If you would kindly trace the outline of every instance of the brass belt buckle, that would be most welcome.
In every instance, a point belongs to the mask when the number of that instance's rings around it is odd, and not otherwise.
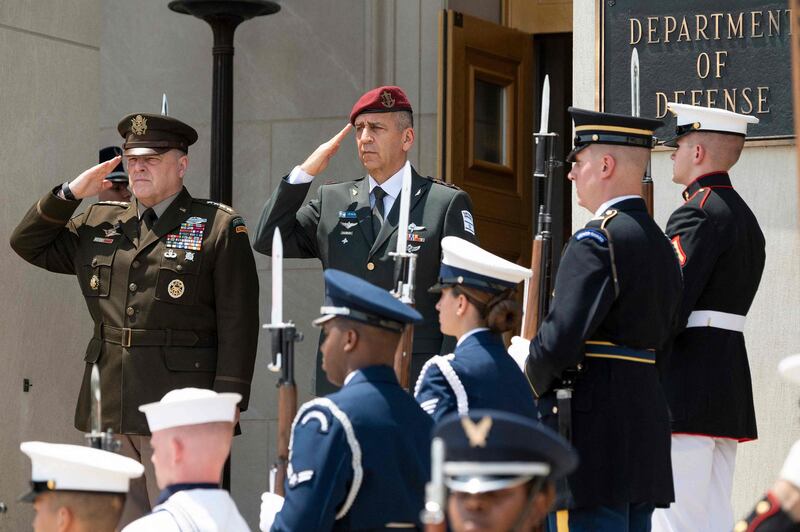
[[[122,347],[126,347],[127,348],[131,347],[132,333],[132,328],[122,328],[122,334],[121,343]]]

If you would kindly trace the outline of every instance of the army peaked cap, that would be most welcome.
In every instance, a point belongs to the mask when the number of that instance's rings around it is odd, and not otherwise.
[[[355,121],[358,116],[363,113],[379,113],[403,111],[413,112],[411,105],[405,93],[400,87],[394,86],[382,86],[371,90],[362,95],[352,108],[350,115],[350,120],[351,124],[355,125]]]
[[[670,103],[666,106],[676,117],[676,125],[675,136],[664,141],[664,145],[671,147],[677,147],[677,140],[681,137],[693,132],[707,132],[746,136],[748,124],[759,124],[759,119],[753,116],[741,114],[721,109],[675,103]]]
[[[122,160],[119,163],[110,174],[104,178],[115,183],[128,184],[129,180],[128,176],[123,167]],[[123,155],[122,149],[117,146],[110,146],[102,148],[99,152],[99,164],[110,160],[117,156]]]
[[[469,493],[482,493],[516,486],[535,478],[557,479],[574,471],[578,463],[577,453],[567,441],[555,432],[542,424],[531,419],[504,411],[471,409],[467,416],[454,413],[444,417],[434,428],[434,437],[444,441],[445,457],[443,468],[446,483],[450,490]]]
[[[198,135],[194,128],[170,116],[140,113],[128,115],[121,120],[117,127],[119,133],[125,140],[123,147],[125,155],[155,155],[163,153],[171,149],[177,149],[187,153],[188,147],[197,141]]]
[[[590,144],[608,144],[651,149],[655,144],[654,131],[664,123],[660,120],[607,113],[602,113],[573,107],[569,107],[568,111],[572,116],[575,127],[574,147],[567,157],[567,162],[574,162],[576,154]]]
[[[387,291],[351,274],[335,269],[329,269],[324,272],[325,286],[325,304],[320,308],[321,317],[313,321],[316,326],[334,318],[339,317],[354,320],[370,325],[398,332],[402,331],[404,325],[410,323],[418,323],[422,321],[422,315],[416,310],[397,299]]]

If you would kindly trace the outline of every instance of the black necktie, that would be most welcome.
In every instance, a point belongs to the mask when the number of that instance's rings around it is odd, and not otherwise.
[[[140,221],[147,230],[152,230],[152,228],[155,224],[157,220],[157,216],[152,208],[147,208],[143,213],[140,219]],[[139,231],[142,233],[145,231]]]
[[[372,192],[375,199],[375,203],[372,209],[372,219],[374,235],[376,240],[382,226],[384,219],[384,197],[388,194],[380,186],[376,186]]]

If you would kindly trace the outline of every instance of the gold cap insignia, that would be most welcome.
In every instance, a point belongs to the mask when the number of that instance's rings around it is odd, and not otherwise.
[[[53,480],[48,480],[47,483],[47,488],[50,490],[54,490],[56,485],[55,481]]]
[[[593,134],[592,136],[592,140],[594,141],[598,141],[599,140],[599,136],[597,134]]]
[[[141,115],[137,115],[131,119],[131,129],[134,134],[139,135],[145,135],[147,128],[147,119]]]
[[[181,297],[184,293],[185,289],[184,283],[179,279],[175,279],[170,282],[167,287],[168,293],[171,297],[176,299]]]
[[[696,129],[694,130],[700,129],[701,125],[699,122],[696,122],[692,124],[692,129]]]
[[[394,106],[396,100],[392,97],[391,92],[385,91],[381,93],[381,101],[382,105],[386,108],[390,108]]]
[[[465,433],[469,440],[470,447],[486,447],[486,440],[493,423],[492,417],[486,416],[479,421],[475,423],[467,416],[461,418],[461,423]]]
[[[94,275],[90,278],[89,285],[92,290],[98,290],[100,286],[100,280],[98,276]]]

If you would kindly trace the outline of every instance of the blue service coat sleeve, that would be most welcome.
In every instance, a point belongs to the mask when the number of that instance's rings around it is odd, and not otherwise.
[[[420,406],[426,413],[432,417],[434,423],[438,422],[441,418],[450,413],[457,411],[457,401],[453,390],[440,370],[438,366],[432,364],[421,378],[421,382],[415,394],[415,399]]]
[[[294,428],[290,462],[291,471],[287,476],[285,484],[285,501],[282,509],[277,515],[271,531],[332,530],[336,514],[345,500],[353,477],[352,456],[342,425],[326,408],[317,406],[304,412]]]
[[[596,229],[582,229],[572,237],[561,260],[550,311],[544,319],[536,336],[531,343],[525,371],[537,397],[549,391],[567,368],[574,367],[584,359],[585,341],[591,339],[600,324],[607,314],[615,299],[615,291],[608,240],[604,233]]]

